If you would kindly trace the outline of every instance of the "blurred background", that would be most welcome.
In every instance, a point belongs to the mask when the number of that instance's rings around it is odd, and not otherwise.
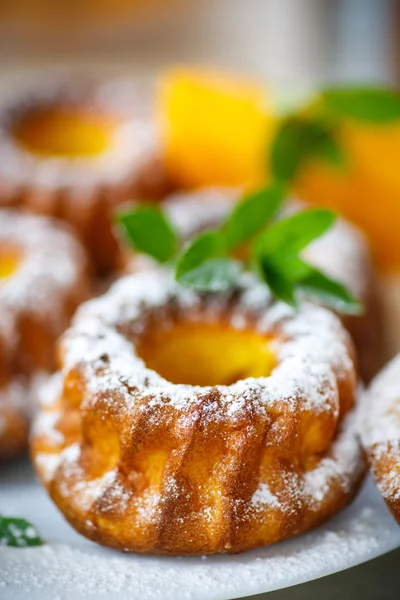
[[[151,73],[172,62],[208,62],[263,77],[274,85],[307,87],[326,80],[359,80],[396,81],[398,73],[399,2],[394,0],[76,0],[0,0],[0,65],[3,73],[11,74],[34,67],[61,65],[85,66]]]

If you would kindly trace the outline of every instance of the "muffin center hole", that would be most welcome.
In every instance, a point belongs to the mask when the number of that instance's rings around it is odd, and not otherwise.
[[[268,376],[276,364],[276,359],[268,337],[249,329],[237,330],[224,323],[216,323],[210,324],[185,322],[174,325],[171,329],[155,329],[145,334],[137,347],[138,353],[148,367],[172,383],[204,386],[229,385],[244,378]]]
[[[115,122],[104,114],[94,113],[87,110],[79,110],[73,107],[59,107],[55,106],[30,111],[20,117],[13,126],[13,135],[17,142],[32,154],[47,157],[63,157],[68,158],[91,157],[99,155],[110,147],[115,127]]]
[[[21,256],[20,252],[16,249],[11,247],[0,248],[0,283],[14,275],[18,268],[21,261]]]

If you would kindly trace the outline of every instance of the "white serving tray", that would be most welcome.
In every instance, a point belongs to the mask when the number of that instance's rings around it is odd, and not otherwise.
[[[44,547],[26,549],[0,548],[0,599],[6,600],[82,600],[87,598],[128,600],[226,600],[284,588],[325,576],[367,561],[400,546],[400,529],[390,514],[371,480],[367,481],[354,503],[326,525],[311,533],[279,544],[234,556],[198,557],[159,557],[126,555],[99,547],[79,536],[64,520],[36,481],[28,464],[22,463],[0,470],[0,514],[22,516],[32,521],[48,542]]]

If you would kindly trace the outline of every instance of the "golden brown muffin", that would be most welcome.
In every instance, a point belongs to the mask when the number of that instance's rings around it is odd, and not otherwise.
[[[106,295],[82,306],[59,348],[61,372],[52,383],[36,421],[31,448],[36,469],[49,494],[71,524],[83,535],[101,544],[122,550],[146,553],[187,554],[234,553],[287,538],[317,526],[346,505],[356,493],[365,468],[353,420],[356,380],[351,341],[336,316],[324,309],[306,304],[298,312],[272,299],[266,287],[245,276],[236,290],[222,294],[199,294],[180,288],[165,271],[131,275],[117,282]]]
[[[26,443],[29,410],[35,391],[36,382],[43,374],[52,372],[55,366],[54,351],[55,341],[68,325],[71,316],[79,304],[88,297],[89,285],[86,254],[79,243],[63,224],[53,220],[3,209],[0,213],[0,459],[18,452]]]
[[[306,249],[305,256],[310,263],[347,286],[354,296],[363,302],[364,312],[359,316],[341,316],[343,323],[353,338],[358,354],[359,367],[362,379],[368,383],[384,363],[384,343],[382,310],[379,286],[367,242],[359,230],[344,220],[340,218],[332,229]],[[206,188],[190,193],[175,193],[168,196],[163,203],[163,209],[178,233],[181,240],[185,242],[203,230],[218,227],[228,214],[240,194],[236,188]],[[154,262],[148,257],[133,255],[131,250],[124,249],[121,257],[122,272],[129,273],[154,267]],[[292,212],[304,206],[297,202],[289,203],[287,212]]]
[[[148,99],[131,84],[120,81],[83,81],[72,77],[50,81],[48,77],[41,79],[31,86],[27,85],[3,100],[0,109],[0,205],[21,207],[34,212],[64,219],[75,227],[100,273],[106,273],[114,267],[117,256],[117,246],[112,232],[111,215],[118,204],[129,199],[151,199],[161,197],[168,188],[155,130],[150,122],[150,104]]]
[[[380,491],[386,502],[396,519],[400,524],[400,354],[388,364],[379,375],[375,378],[370,387],[365,393],[361,424],[362,441],[366,450],[369,464]]]

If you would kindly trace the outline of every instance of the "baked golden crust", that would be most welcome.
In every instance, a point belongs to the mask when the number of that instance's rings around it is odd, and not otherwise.
[[[36,470],[61,512],[80,533],[99,543],[126,551],[149,553],[186,554],[236,552],[281,540],[312,528],[348,503],[358,488],[364,472],[364,463],[353,421],[356,380],[350,340],[334,315],[317,307],[305,306],[298,314],[271,299],[265,287],[245,280],[233,294],[200,296],[177,287],[166,273],[152,272],[123,278],[104,297],[81,306],[73,326],[60,343],[61,372],[48,388],[35,425],[31,448]],[[264,375],[239,378],[235,355],[229,347],[215,349],[227,382],[222,385],[173,384],[180,367],[168,380],[146,366],[137,353],[148,338],[154,340],[153,358],[164,372],[170,356],[161,349],[158,359],[153,334],[162,328],[161,340],[186,328],[204,327],[205,337],[219,331],[257,334],[273,352],[275,362]],[[182,351],[182,364],[196,355],[187,345]],[[196,353],[201,339],[196,336]],[[198,353],[199,370],[202,358]]]
[[[6,458],[26,445],[27,426],[35,381],[39,374],[50,373],[55,369],[54,349],[56,340],[67,326],[72,315],[79,304],[88,297],[90,284],[86,254],[79,243],[62,223],[48,219],[4,209],[0,214],[0,458]]]
[[[379,489],[388,506],[396,519],[400,524],[400,355],[393,359],[375,379],[365,393],[361,423],[362,441],[366,451],[369,465]]]
[[[65,78],[54,82],[44,79],[6,99],[0,109],[0,205],[24,208],[35,213],[60,218],[70,223],[79,234],[100,273],[105,274],[114,269],[118,255],[118,247],[112,229],[112,214],[119,204],[129,199],[159,199],[171,188],[165,172],[156,133],[149,119],[149,105],[145,106],[142,98],[130,83],[120,81],[96,82]],[[87,127],[81,133],[79,127]]]

